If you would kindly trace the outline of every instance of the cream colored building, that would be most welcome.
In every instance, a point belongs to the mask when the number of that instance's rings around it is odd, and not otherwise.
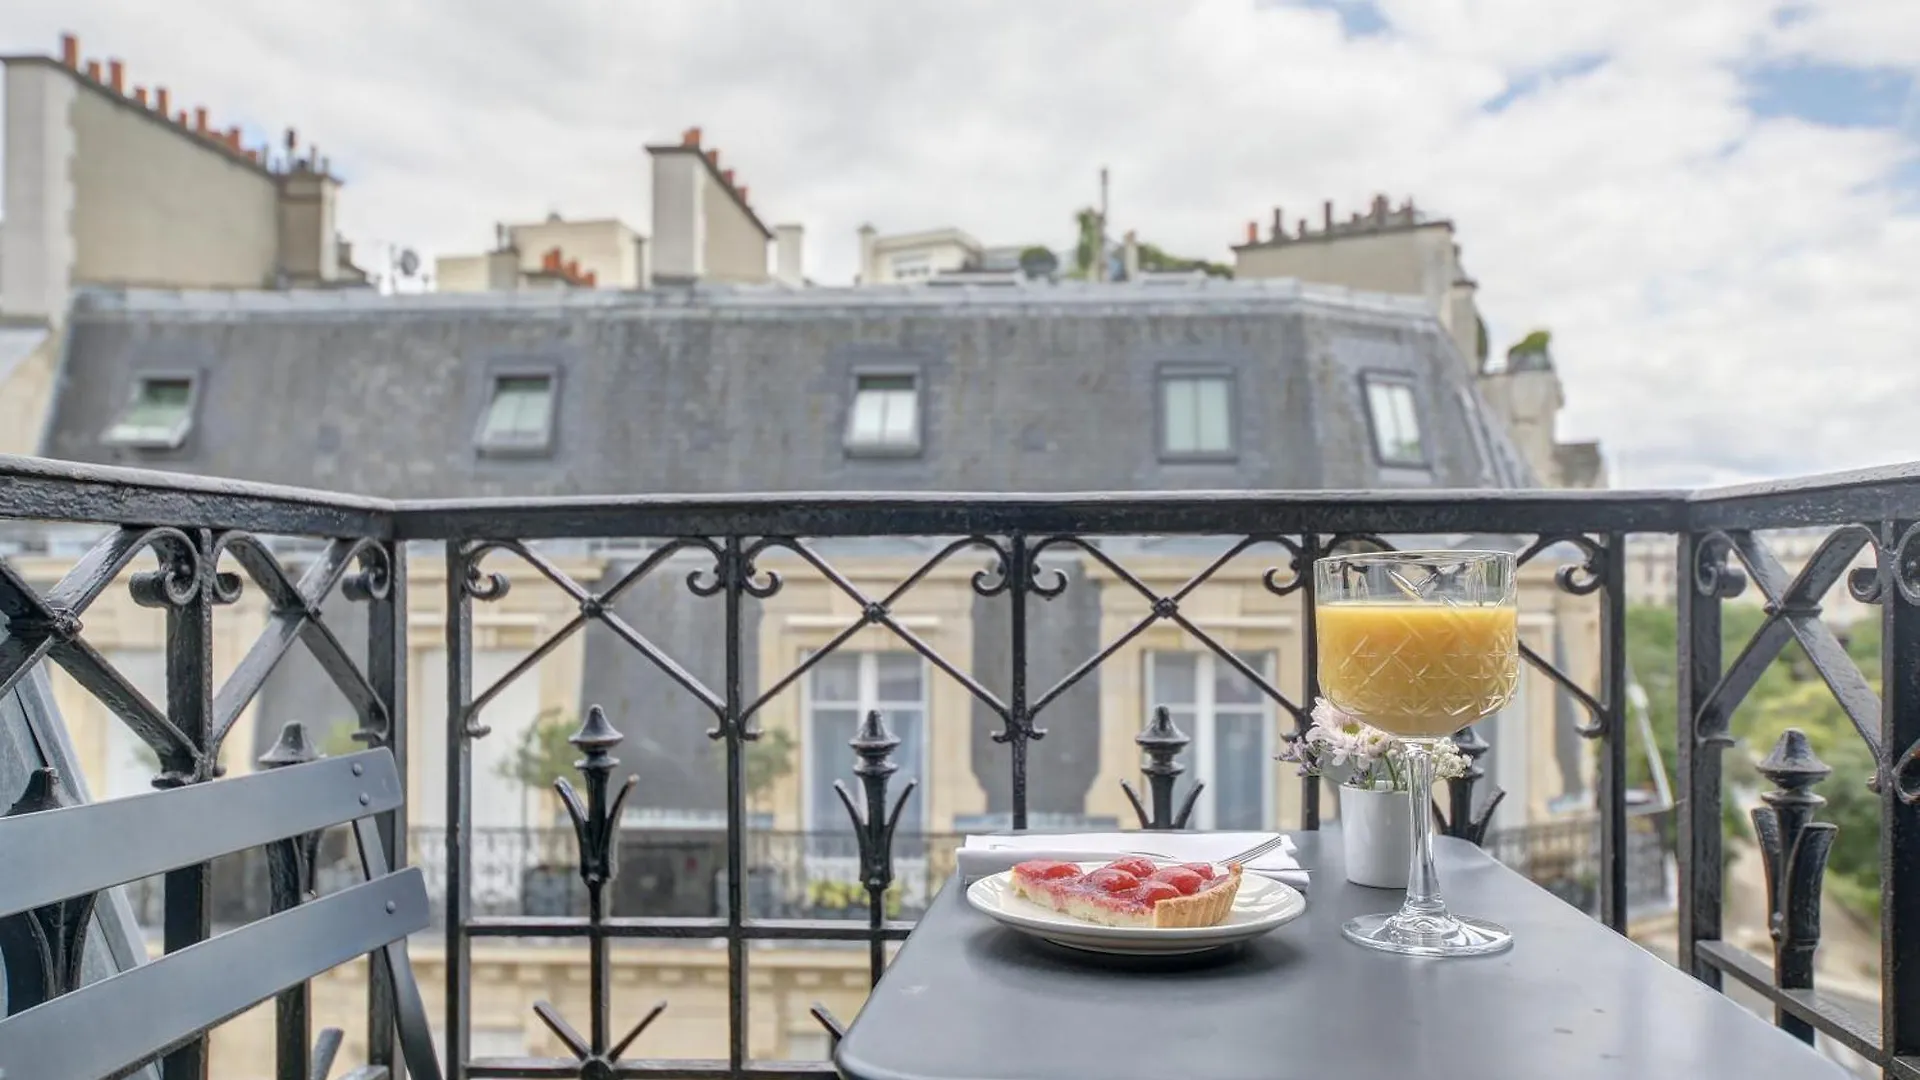
[[[482,254],[441,256],[435,262],[435,287],[442,292],[510,291],[546,286],[553,276],[549,256],[556,251],[562,264],[575,268],[576,276],[591,275],[591,287],[610,289],[639,289],[650,284],[645,238],[618,219],[566,220],[555,214],[540,222],[497,226],[496,249]]]
[[[882,236],[869,224],[859,228],[859,263],[857,282],[862,285],[919,282],[940,275],[969,269],[978,265],[985,250],[979,241],[963,230],[951,227],[910,233]]]
[[[335,203],[340,182],[311,148],[301,152],[289,131],[284,157],[268,146],[244,146],[238,126],[218,127],[207,108],[174,101],[168,88],[131,85],[123,61],[82,60],[78,40],[68,34],[60,58],[33,55],[6,57],[4,230],[0,232],[0,316],[56,321],[64,315],[72,289],[85,284],[204,289],[258,289],[289,285],[325,286],[365,282],[345,256],[336,228]]]
[[[731,167],[722,167],[720,149],[704,145],[700,128],[687,128],[680,143],[647,147],[652,162],[653,210],[653,275],[662,282],[762,283],[770,280],[768,249],[776,234],[764,224],[748,199],[750,190]],[[798,265],[798,231],[787,233],[795,252],[781,257],[780,263]]]
[[[1287,278],[1366,291],[1418,296],[1435,312],[1464,362],[1479,375],[1480,389],[1489,406],[1500,416],[1543,487],[1606,488],[1607,474],[1598,442],[1559,442],[1555,424],[1565,401],[1561,382],[1547,354],[1536,354],[1523,364],[1510,365],[1492,357],[1475,298],[1478,284],[1465,272],[1452,221],[1424,215],[1410,199],[1395,208],[1385,195],[1376,195],[1366,213],[1352,212],[1344,221],[1336,218],[1333,200],[1323,202],[1321,227],[1314,229],[1301,217],[1289,231],[1282,208],[1275,207],[1264,239],[1258,222],[1247,222],[1246,242],[1234,247],[1236,279]]]

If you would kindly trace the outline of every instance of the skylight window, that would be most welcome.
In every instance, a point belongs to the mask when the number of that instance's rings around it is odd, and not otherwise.
[[[847,449],[857,452],[889,454],[909,454],[917,452],[920,446],[920,407],[917,376],[911,373],[870,373],[857,375],[846,440]]]
[[[550,448],[553,422],[553,377],[548,374],[501,375],[495,378],[490,399],[482,419],[478,439],[481,450],[501,452],[539,452]]]
[[[104,435],[105,442],[123,446],[157,449],[176,449],[183,445],[191,428],[194,398],[194,381],[189,375],[143,376],[137,382],[132,399]]]

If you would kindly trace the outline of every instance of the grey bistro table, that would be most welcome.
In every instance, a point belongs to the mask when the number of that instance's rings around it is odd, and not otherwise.
[[[1456,911],[1495,919],[1514,930],[1516,945],[1498,956],[1447,960],[1408,958],[1369,951],[1344,941],[1338,927],[1352,915],[1392,909],[1400,893],[1354,886],[1344,880],[1336,832],[1297,833],[1300,862],[1314,871],[1306,915],[1237,951],[1207,960],[1132,962],[1091,958],[1020,935],[971,908],[958,881],[949,880],[904,945],[837,1050],[834,1063],[849,1080],[1520,1080],[1848,1080],[1838,1065],[1520,876],[1469,843],[1443,838],[1435,842],[1443,892]]]

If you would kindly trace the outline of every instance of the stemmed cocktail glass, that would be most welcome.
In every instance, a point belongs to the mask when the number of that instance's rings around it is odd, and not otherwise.
[[[1496,952],[1511,946],[1511,932],[1493,923],[1452,915],[1440,897],[1432,852],[1432,749],[1435,743],[1500,710],[1512,699],[1518,680],[1517,619],[1514,554],[1488,551],[1403,551],[1331,556],[1316,562],[1314,587],[1321,693],[1337,708],[1395,736],[1405,743],[1409,767],[1413,850],[1405,902],[1398,912],[1357,917],[1343,925],[1345,937],[1374,949],[1421,956],[1466,956]]]

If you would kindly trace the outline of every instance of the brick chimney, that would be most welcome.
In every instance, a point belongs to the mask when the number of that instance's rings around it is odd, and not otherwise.
[[[337,280],[341,276],[336,204],[339,182],[322,171],[290,169],[278,176],[279,268],[287,280],[298,285],[318,285]],[[232,145],[238,146],[238,128],[231,132]]]
[[[682,146],[698,149],[701,143],[702,132],[700,127],[694,126],[684,130],[682,134]]]
[[[125,67],[123,61],[116,59],[110,59],[108,64],[109,76],[109,85],[115,94],[124,94],[124,85]]]
[[[143,86],[136,86],[133,90],[133,99],[143,108],[149,105],[148,90]]]
[[[76,35],[69,33],[61,34],[62,64],[69,69],[78,71],[80,67],[79,41]]]
[[[1259,240],[1258,222],[1250,219],[1247,223],[1246,238],[1246,243],[1251,244],[1256,244]]]
[[[90,60],[86,62],[86,76],[91,80],[97,83],[102,81],[102,69],[99,61],[95,60]]]
[[[201,134],[207,134],[209,130],[208,125],[208,110],[203,106],[196,106],[194,110],[194,125],[195,131]]]
[[[154,108],[164,119],[170,116],[170,91],[165,87],[156,87],[154,91]]]

